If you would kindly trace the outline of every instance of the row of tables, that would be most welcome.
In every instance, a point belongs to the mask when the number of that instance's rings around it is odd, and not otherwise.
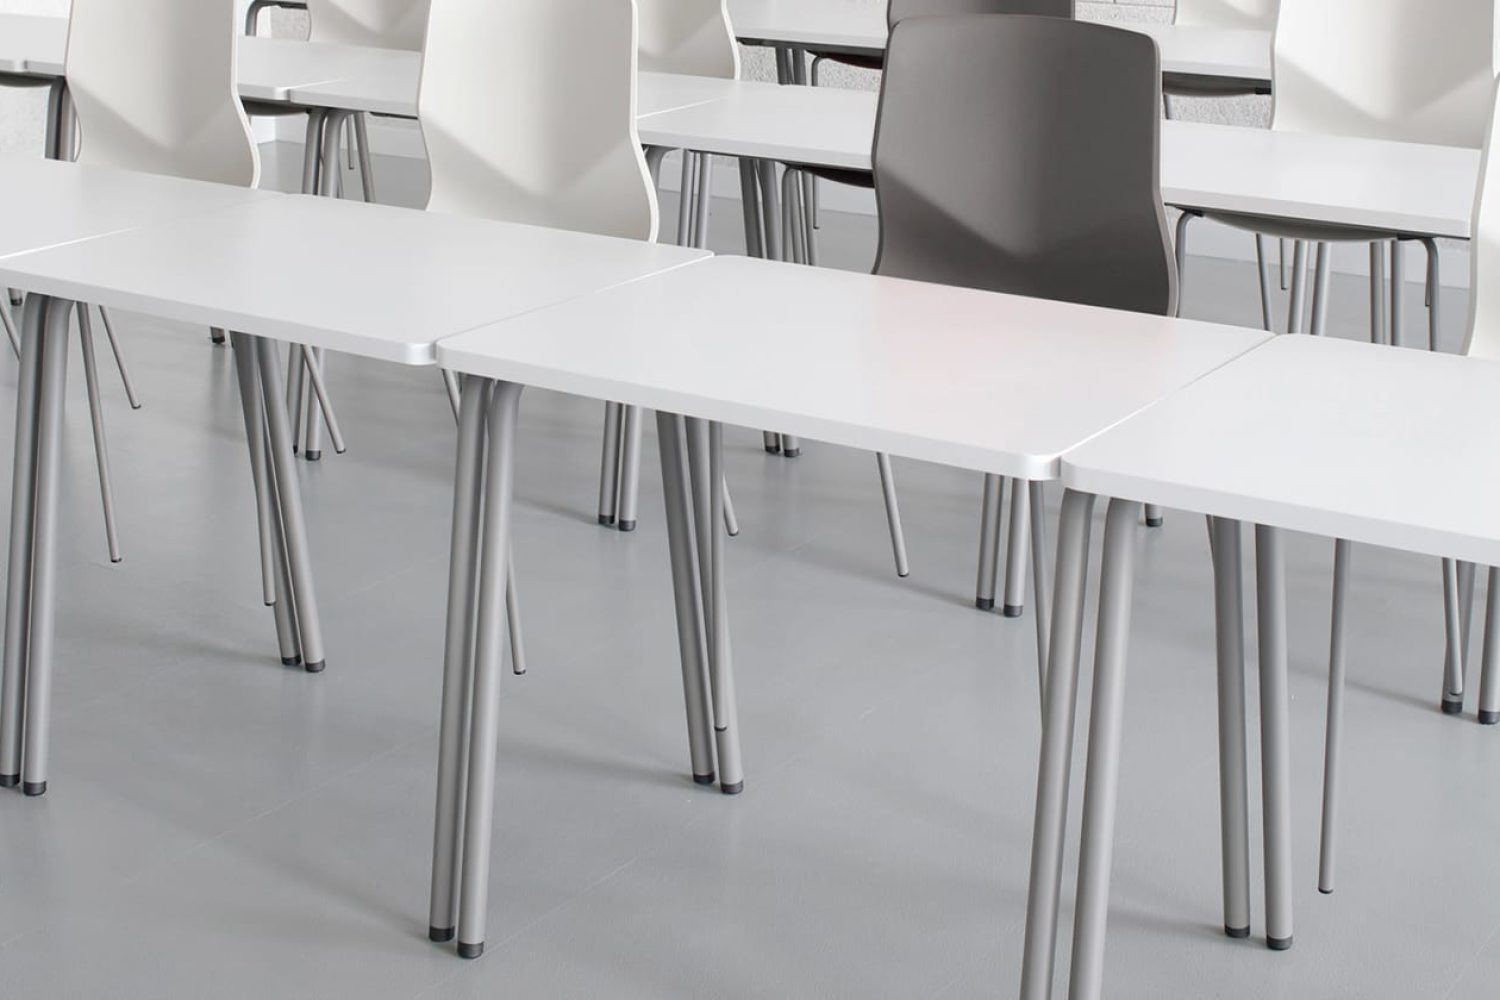
[[[1073,996],[1099,995],[1136,517],[1143,500],[1201,511],[1216,519],[1216,568],[1226,589],[1220,633],[1236,635],[1239,521],[1257,523],[1257,558],[1276,569],[1278,529],[1303,530],[1488,564],[1500,561],[1500,463],[1491,446],[1500,423],[1500,364],[1342,342],[1272,337],[1256,331],[740,258],[713,258],[700,251],[335,200],[255,192],[48,161],[0,160],[0,282],[28,290],[18,428],[12,552],[7,622],[31,626],[5,690],[13,725],[16,692],[25,691],[22,775],[29,791],[45,790],[61,406],[57,316],[76,300],[228,328],[263,345],[284,339],[399,364],[440,364],[466,377],[455,511],[432,923],[434,938],[456,934],[463,955],[483,950],[500,647],[515,421],[522,386],[531,386],[656,409],[665,441],[663,468],[694,776],[717,775],[727,792],[741,787],[721,535],[713,529],[718,426],[768,426],[845,445],[1066,487],[1051,627],[1026,968],[1026,996],[1047,996],[1055,933],[1092,496],[1110,497],[1084,809],[1084,841],[1073,964]],[[1226,923],[1248,930],[1247,808],[1240,657],[1220,643],[1221,699],[1227,699],[1226,873]],[[1285,722],[1285,630],[1276,572],[1261,578],[1262,753],[1273,776],[1289,766]],[[1289,813],[1275,795],[1267,799],[1268,893],[1289,877]],[[1438,462],[1449,477],[1443,490],[1428,489],[1418,474]],[[272,452],[291,456],[284,425],[267,436]],[[277,398],[276,363],[257,365]],[[796,349],[805,362],[786,370],[780,348]],[[336,252],[351,265],[331,271],[318,265]],[[758,310],[722,311],[722,302],[749,300]],[[399,283],[412,293],[392,299],[382,292]]]

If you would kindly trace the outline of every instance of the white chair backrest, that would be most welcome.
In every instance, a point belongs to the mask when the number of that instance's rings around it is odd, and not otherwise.
[[[1177,0],[1174,22],[1179,25],[1245,29],[1272,30],[1276,23],[1278,0]]]
[[[658,221],[657,206],[636,128],[636,12],[633,0],[433,0],[418,96],[418,112],[432,176],[428,209],[636,239],[655,239]]]
[[[1479,148],[1489,121],[1496,67],[1495,0],[1281,0],[1273,53],[1274,128]]]
[[[237,41],[240,25],[231,0],[73,0],[66,59],[67,83],[79,117],[82,139],[78,160],[82,162],[251,187],[259,180],[259,157],[252,133],[237,93]]]
[[[430,0],[308,0],[310,24],[309,40],[322,43],[353,45],[418,51],[422,49]]]
[[[732,29],[726,0],[637,0],[639,27],[639,68],[645,70],[732,79],[738,79],[740,66],[739,48]]]
[[[1500,154],[1496,144],[1500,141],[1500,122],[1495,121],[1497,114],[1492,112],[1484,149],[1471,230],[1470,251],[1471,272],[1469,325],[1465,354],[1500,361]],[[1500,105],[1496,105],[1495,112],[1500,112]]]

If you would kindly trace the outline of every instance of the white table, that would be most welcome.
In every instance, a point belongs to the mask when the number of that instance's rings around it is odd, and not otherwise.
[[[1477,150],[1165,120],[1162,124],[1161,180],[1164,202],[1177,207],[1205,211],[1240,213],[1417,236],[1468,238],[1480,157]],[[872,93],[823,88],[780,87],[740,81],[727,99],[654,115],[639,122],[643,143],[800,165],[869,171],[878,98]]]
[[[57,74],[39,72],[28,65],[33,60],[54,58],[59,68],[66,48],[68,19],[65,17],[0,13],[0,73],[27,75],[31,74],[52,76]]]
[[[731,23],[742,43],[876,56],[885,50],[889,35],[884,4],[844,0],[729,0]],[[1235,81],[1268,86],[1271,79],[1271,33],[1263,31],[1123,22],[1113,26],[1150,34],[1160,47],[1163,73],[1171,76]]]
[[[1038,501],[1042,482],[1057,477],[1063,453],[1267,339],[1261,332],[738,257],[718,257],[439,342],[439,364],[467,375],[456,496],[485,497],[477,599],[465,582],[474,580],[473,535],[454,535],[448,635],[466,638],[465,620],[479,617],[466,811],[451,788],[448,829],[465,828],[462,848],[443,830],[437,839],[432,926],[441,930],[457,895],[460,954],[475,955],[483,948],[493,761],[497,732],[493,697],[500,666],[500,631],[494,610],[503,596],[515,421],[522,385],[656,409],[694,777],[733,793],[743,786],[722,568],[721,426],[725,423],[785,429],[787,433],[1028,480]],[[444,752],[459,771],[457,743],[465,706],[445,704]],[[463,688],[469,666],[450,646],[448,687]],[[1046,596],[1045,560],[1036,559],[1037,592]],[[1046,550],[1040,517],[1033,519],[1035,551]],[[1038,606],[1039,646],[1046,645],[1044,600]],[[479,441],[486,421],[490,440],[487,459]],[[453,874],[453,854],[464,857],[461,878]],[[790,369],[780,362],[790,351],[800,358]]]
[[[275,602],[282,661],[320,671],[325,659],[296,481],[284,388],[274,341],[282,339],[402,364],[432,365],[437,339],[699,259],[700,251],[336,200],[260,193],[158,177],[94,170],[52,161],[23,161],[15,184],[0,176],[0,206],[11,219],[62,219],[56,236],[36,243],[46,249],[0,257],[0,282],[28,290],[13,506],[6,678],[20,665],[19,628],[30,621],[23,784],[34,795],[45,791],[47,708],[51,663],[58,450],[70,302],[81,301],[232,329],[264,537],[273,537],[265,567],[292,600]],[[0,240],[11,240],[17,228],[9,225]],[[21,585],[31,564],[32,587]]]
[[[1109,497],[1101,591],[1071,983],[1073,998],[1095,998],[1101,991],[1132,579],[1133,519],[1142,500],[1202,512],[1212,518],[1220,632],[1220,679],[1243,692],[1239,581],[1240,521],[1256,526],[1268,941],[1290,944],[1290,823],[1285,614],[1280,531],[1298,531],[1488,565],[1500,562],[1500,455],[1493,445],[1500,431],[1500,363],[1335,340],[1285,336],[1249,353],[1064,456],[1062,479],[1068,489],[1060,533],[1056,612],[1059,635],[1081,620],[1090,512],[1095,496]],[[1061,861],[1060,824],[1066,820],[1066,774],[1078,679],[1078,645],[1053,646],[1039,787],[1023,998],[1044,997],[1049,991]],[[1244,801],[1226,838],[1226,883],[1248,884]],[[1224,760],[1243,791],[1243,728]],[[1241,898],[1243,927],[1248,933],[1248,900]]]

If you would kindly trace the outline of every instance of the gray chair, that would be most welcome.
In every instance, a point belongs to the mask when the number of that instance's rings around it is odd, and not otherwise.
[[[872,156],[881,230],[876,274],[1166,315],[1176,312],[1177,275],[1159,183],[1160,69],[1155,43],[1144,34],[1057,17],[968,15],[902,19],[891,32]],[[993,606],[1003,485],[998,477],[986,477],[979,566],[979,604]],[[1029,492],[1014,488],[1010,528],[1013,577],[1007,612],[1019,615],[1027,536],[1037,538],[1041,523],[1028,525]],[[898,563],[901,531],[887,460],[879,458]],[[787,182],[788,197],[795,197],[796,183]]]

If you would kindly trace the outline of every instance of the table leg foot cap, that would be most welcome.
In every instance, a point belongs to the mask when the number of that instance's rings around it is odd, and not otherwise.
[[[622,532],[631,532],[635,530],[637,526],[637,521],[633,520],[622,520],[618,522],[618,530]]]
[[[721,792],[726,795],[736,795],[742,793],[744,786],[743,780],[742,780],[734,783],[726,783],[721,785]]]
[[[281,662],[283,666],[290,667],[300,666],[302,664],[302,660],[300,656],[289,657],[281,656]]]
[[[47,789],[47,783],[45,780],[38,782],[23,782],[22,787],[23,794],[30,797],[38,797],[44,795]]]
[[[323,672],[326,667],[326,660],[320,660],[315,662],[309,662],[305,664],[304,668],[307,673],[315,674]]]
[[[1022,616],[1023,612],[1023,607],[1019,605],[1010,605],[1008,604],[1003,606],[1003,616],[1007,618],[1017,618]]]
[[[706,774],[693,774],[693,781],[699,785],[713,785],[717,777],[713,772]]]
[[[983,611],[990,611],[994,610],[995,602],[993,598],[976,598],[975,603],[976,608]]]
[[[305,453],[305,459],[310,462],[316,462],[321,460],[321,449],[318,450],[307,450]]]
[[[221,334],[217,333],[213,333],[210,338],[212,343],[216,345],[221,345],[225,343],[225,337]]]
[[[444,943],[452,940],[455,935],[455,927],[442,928],[431,926],[429,928],[429,940],[436,943]]]
[[[1154,528],[1160,528],[1164,523],[1164,518],[1147,518],[1145,522],[1147,527]]]
[[[1444,715],[1458,715],[1462,713],[1463,707],[1462,698],[1456,699],[1445,697],[1441,704],[1441,710]]]
[[[779,446],[765,445],[765,450],[768,454],[775,455],[781,454],[781,450]]]
[[[1326,888],[1320,885],[1318,888],[1318,893],[1325,895],[1332,895],[1334,891],[1332,887]]]
[[[787,449],[782,452],[783,457],[790,459],[794,459],[800,456],[801,451],[800,447],[795,449]]]
[[[1289,950],[1292,947],[1293,939],[1290,935],[1284,938],[1278,938],[1267,936],[1267,946],[1270,950],[1279,951]]]
[[[7,774],[5,775],[0,775],[0,788],[11,788],[20,785],[20,774]]]
[[[615,517],[612,515],[598,514],[598,523],[603,526],[612,527],[615,523]]]
[[[1226,925],[1224,931],[1227,937],[1234,939],[1245,939],[1249,937],[1251,932],[1249,927],[1233,927]]]
[[[484,948],[484,942],[472,943],[459,942],[457,949],[458,956],[465,959],[477,959],[483,954]]]
[[[1480,710],[1478,713],[1478,723],[1485,725],[1492,725],[1500,723],[1500,711],[1492,711]]]

